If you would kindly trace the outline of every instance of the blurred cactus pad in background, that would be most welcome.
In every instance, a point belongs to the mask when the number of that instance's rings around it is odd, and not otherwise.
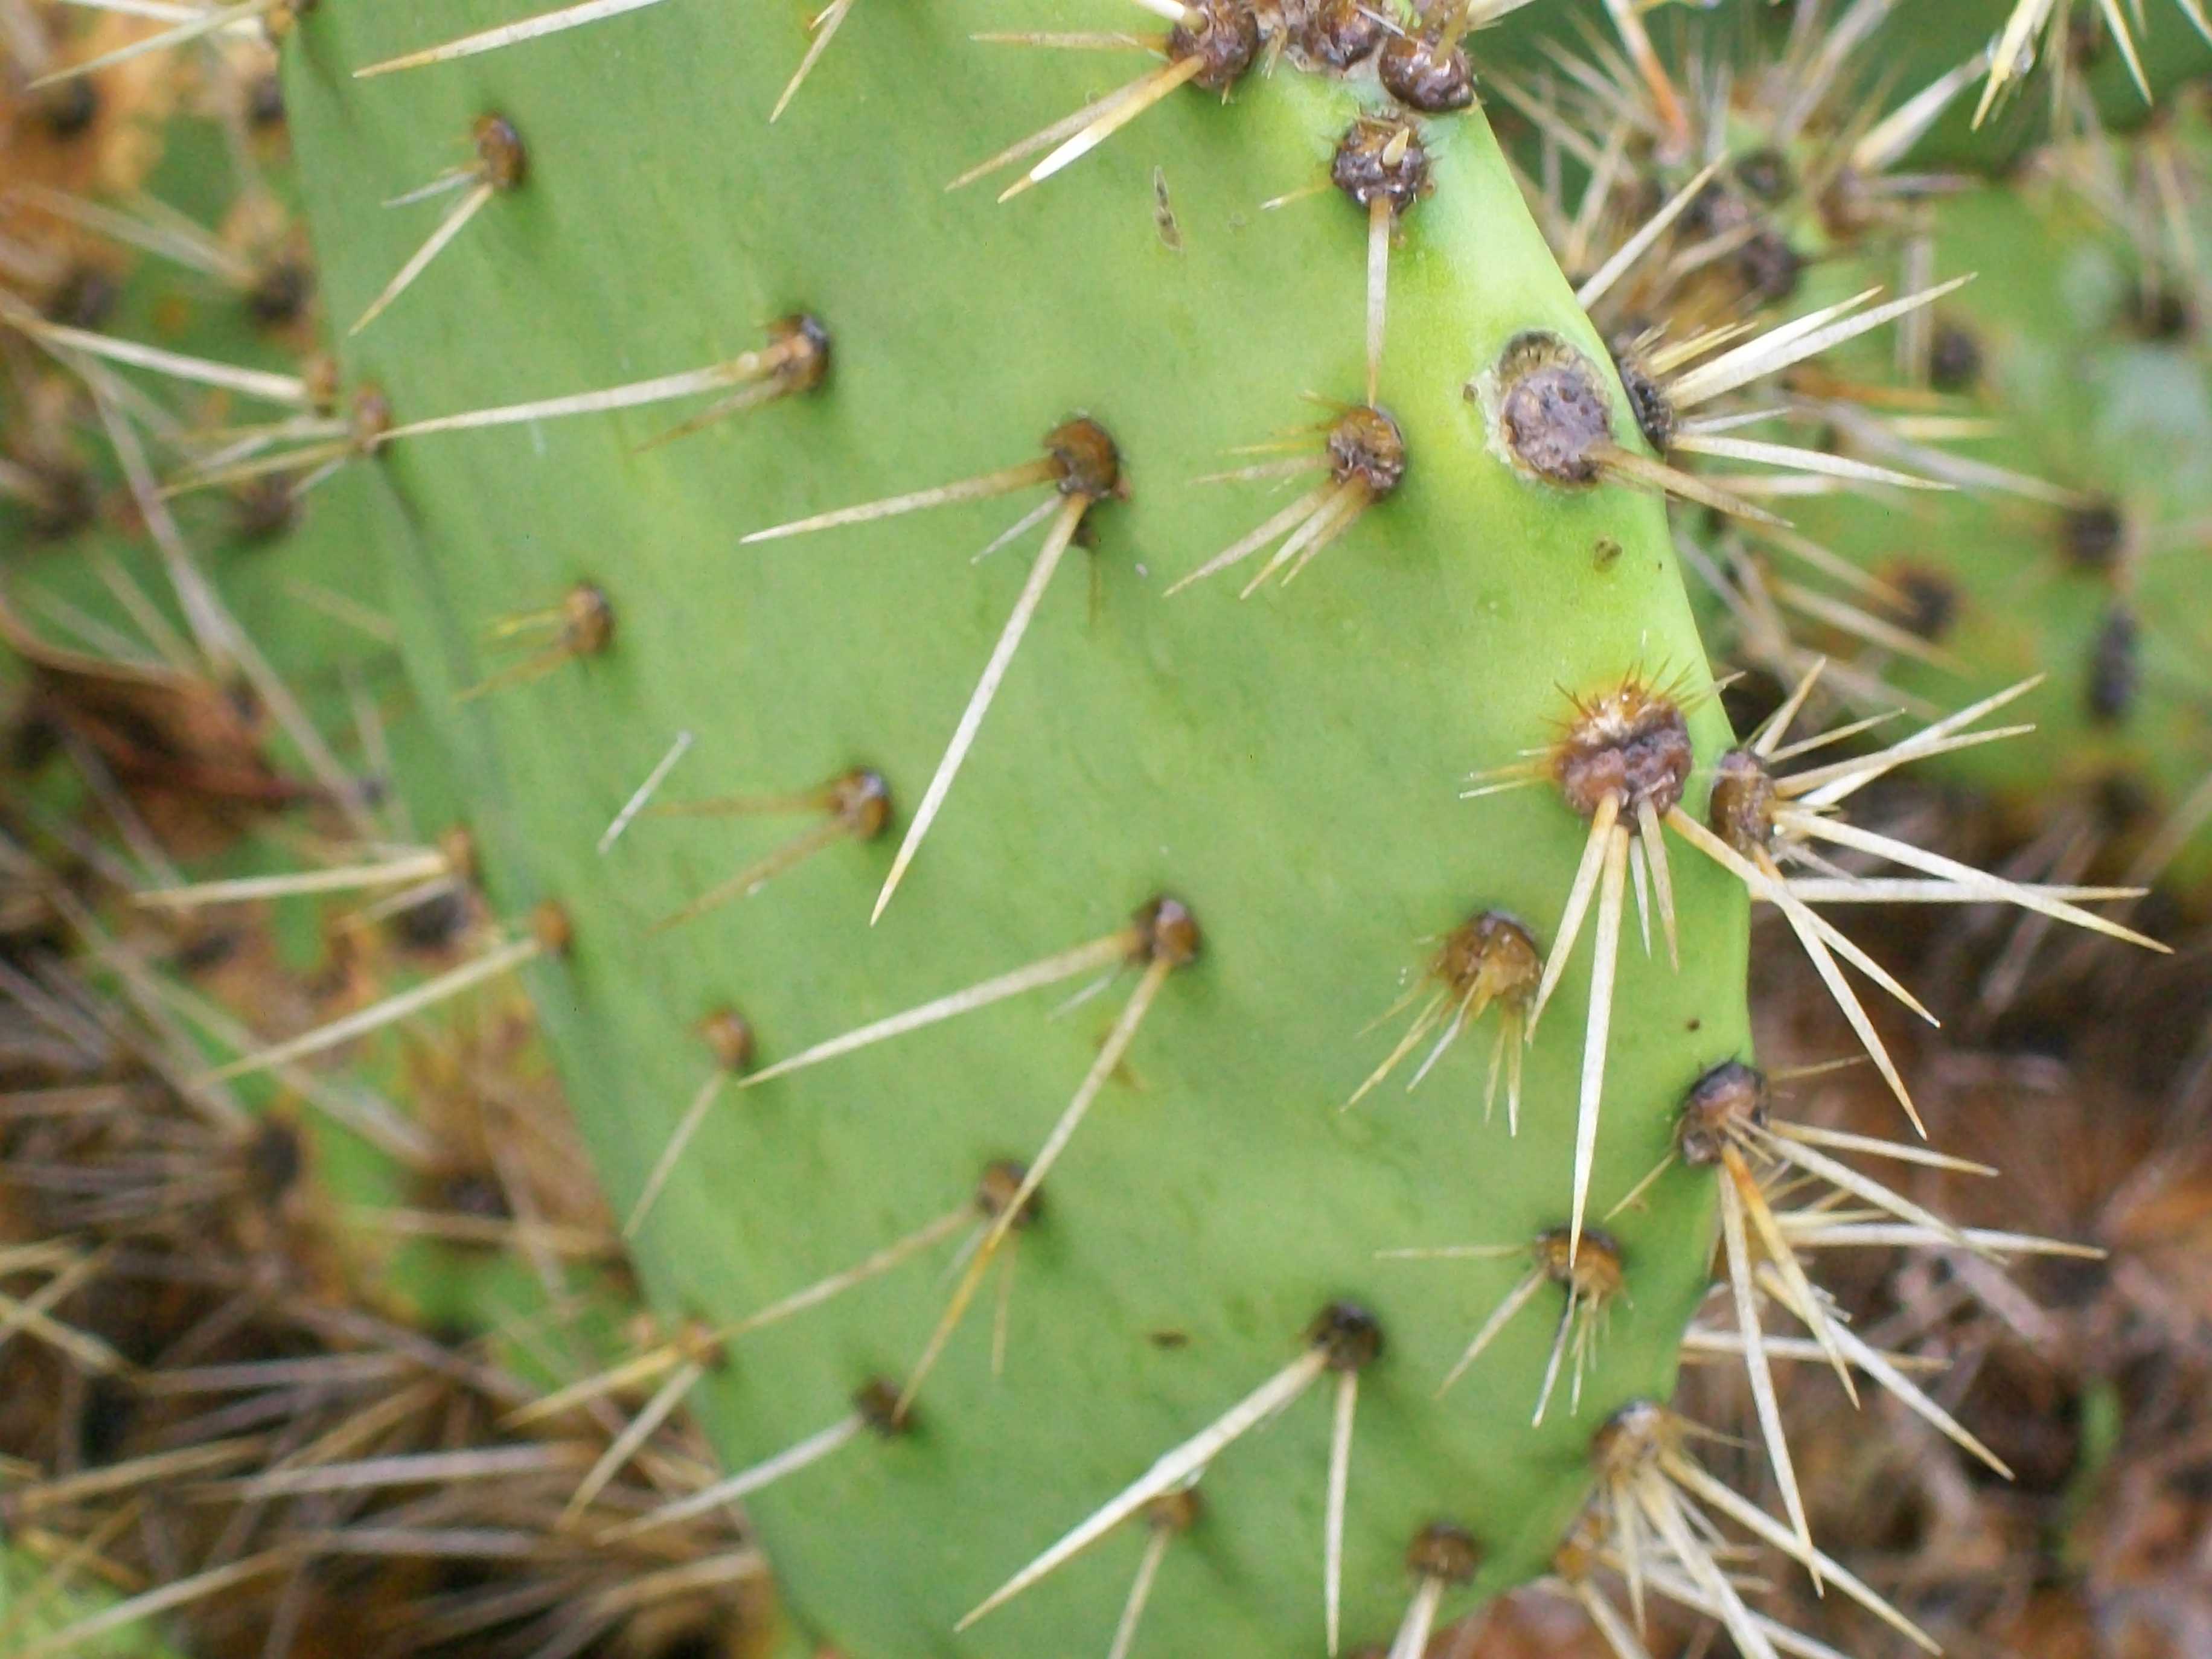
[[[2212,767],[2197,576],[2212,531],[2212,392],[2201,333],[2212,227],[2212,30],[2195,0],[1467,0],[1413,9],[1321,0],[834,0],[826,10],[662,1],[0,4],[0,684],[9,720],[0,894],[0,1652],[307,1656],[1499,1655],[2202,1651],[2203,1503],[2160,1457],[2203,1436],[2203,1288],[2191,1277]],[[2160,1548],[2121,1521],[2178,1480]]]

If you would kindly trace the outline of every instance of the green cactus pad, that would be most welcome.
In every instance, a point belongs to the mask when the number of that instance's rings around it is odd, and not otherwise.
[[[1577,695],[1679,680],[1702,761],[1727,744],[1656,501],[1615,486],[1562,491],[1504,465],[1467,386],[1524,330],[1552,331],[1604,362],[1477,112],[1425,122],[1436,188],[1404,216],[1377,401],[1403,428],[1406,477],[1293,583],[1238,602],[1233,574],[1163,594],[1306,487],[1193,481],[1363,395],[1366,216],[1325,185],[1336,139],[1381,94],[1277,64],[1221,100],[1184,88],[1074,167],[1005,206],[948,179],[1152,63],[969,40],[979,28],[1122,29],[1146,20],[1109,7],[926,7],[863,0],[779,123],[765,118],[806,45],[797,17],[677,0],[556,38],[365,83],[352,69],[511,16],[489,5],[322,9],[291,45],[287,86],[333,315],[358,315],[423,232],[376,204],[465,161],[471,122],[499,112],[530,147],[527,182],[493,201],[343,359],[406,422],[642,380],[754,350],[774,319],[810,313],[835,341],[826,384],[650,449],[697,404],[395,441],[325,486],[384,566],[412,675],[467,776],[491,895],[506,915],[554,898],[574,921],[574,952],[536,972],[538,1002],[592,1153],[623,1208],[715,1060],[694,1028],[724,1006],[751,1021],[764,1061],[1109,933],[1156,893],[1192,908],[1205,948],[1173,975],[1020,1235],[1000,1377],[985,1296],[921,1395],[910,1436],[863,1439],[750,1499],[795,1620],[857,1654],[1012,1654],[1107,1644],[1141,1547],[1133,1524],[957,1639],[955,1620],[1152,1462],[1291,1361],[1323,1305],[1349,1297],[1379,1320],[1386,1346],[1360,1389],[1346,1566],[1347,1642],[1385,1637],[1406,1602],[1406,1547],[1431,1522],[1462,1525],[1486,1550],[1481,1593],[1537,1574],[1589,1488],[1584,1445],[1612,1406],[1668,1390],[1677,1337],[1707,1282],[1707,1189],[1685,1176],[1614,1223],[1629,1280],[1580,1409],[1528,1427],[1552,1322],[1532,1314],[1440,1401],[1435,1386],[1524,1262],[1382,1263],[1381,1249],[1528,1239],[1566,1218],[1589,945],[1532,1045],[1520,1135],[1481,1121],[1486,1025],[1408,1097],[1397,1080],[1341,1111],[1400,1028],[1365,1029],[1468,915],[1501,908],[1549,943],[1587,834],[1553,787],[1462,802],[1467,778],[1553,741]],[[1045,991],[743,1091],[725,1091],[636,1241],[641,1275],[662,1310],[723,1322],[849,1265],[962,1203],[990,1160],[1033,1157],[1127,994],[1127,979],[1071,1011]],[[1322,1510],[1329,1415],[1319,1387],[1206,1474],[1203,1516],[1169,1552],[1138,1651],[1314,1651],[1322,1643]],[[1615,1003],[1593,1217],[1662,1157],[1674,1102],[1705,1065],[1747,1052],[1743,892],[1699,860],[1674,860],[1682,968],[1628,942]],[[1022,464],[1072,414],[1113,434],[1130,493],[1085,515],[1094,544],[1056,575],[942,814],[878,925],[867,919],[896,845],[1021,587],[1039,532],[971,563],[1043,490],[748,547],[746,532]],[[933,1256],[735,1345],[701,1407],[732,1469],[834,1424],[862,1384],[912,1365],[950,1290]],[[880,841],[836,838],[755,896],[659,933],[654,925],[817,818],[637,819],[604,855],[597,842],[680,732],[696,738],[659,801],[805,792],[858,767],[887,776],[896,816]],[[590,580],[612,603],[611,648],[464,702],[503,662],[486,629]]]
[[[2096,848],[2071,879],[2163,877],[2182,895],[2200,892],[2212,852],[2194,796],[2212,765],[2203,735],[2204,634],[2193,596],[2212,481],[2201,460],[2212,428],[2212,378],[2170,258],[2135,250],[2063,185],[2032,194],[1984,191],[1943,207],[1936,235],[1943,275],[1975,270],[1979,279],[1945,304],[1940,340],[1953,359],[1944,388],[1948,412],[1991,419],[1994,434],[1964,452],[2075,494],[2076,501],[1985,492],[1916,500],[1877,516],[1812,503],[1801,516],[1807,530],[1906,593],[1899,616],[1921,628],[1947,662],[1896,661],[1886,672],[1900,694],[1948,708],[1973,701],[2034,674],[2048,678],[2020,710],[2033,733],[1948,757],[1940,770],[2009,805],[2029,833],[2054,826],[2063,808]],[[2203,177],[2207,155],[2201,122],[2179,115],[2162,137],[2189,177]]]

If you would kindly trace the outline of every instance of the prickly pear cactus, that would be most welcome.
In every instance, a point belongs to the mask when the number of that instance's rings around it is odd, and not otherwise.
[[[1589,1043],[1590,928],[1528,1050],[1516,1135],[1483,1111],[1489,1024],[1459,1041],[1410,1096],[1395,1078],[1343,1110],[1413,1014],[1370,1029],[1471,915],[1503,911],[1549,952],[1601,800],[1703,807],[1702,767],[1729,744],[1656,499],[1598,479],[1596,457],[1642,453],[1620,387],[1444,46],[1397,38],[1386,94],[1359,15],[1188,12],[1160,48],[1182,84],[1077,164],[1005,202],[950,180],[1149,63],[969,38],[978,29],[1127,30],[1110,7],[860,7],[774,125],[767,119],[806,43],[789,16],[684,3],[369,82],[353,70],[507,16],[494,5],[319,9],[288,44],[287,94],[332,313],[361,314],[423,234],[378,203],[468,162],[481,118],[509,123],[528,164],[341,356],[346,390],[380,393],[393,425],[322,489],[385,566],[411,672],[465,770],[488,890],[508,915],[551,900],[573,924],[568,954],[531,971],[585,1132],[620,1209],[636,1199],[686,1104],[725,1062],[696,1028],[735,1009],[768,1068],[845,1032],[1118,933],[1044,988],[720,1094],[636,1231],[636,1259],[659,1308],[715,1326],[852,1266],[964,1203],[994,1160],[1038,1161],[1070,1102],[1096,1097],[1027,1210],[983,1240],[1011,1273],[996,1333],[987,1290],[902,1411],[858,1391],[908,1384],[957,1285],[929,1257],[727,1346],[698,1403],[732,1468],[849,1421],[857,1439],[750,1497],[794,1621],[856,1653],[1012,1653],[1107,1642],[1144,1549],[1136,1518],[957,1638],[955,1622],[1117,1492],[1274,1376],[1281,1419],[1201,1462],[1203,1508],[1163,1559],[1141,1642],[1159,1650],[1310,1651],[1322,1643],[1332,1425],[1351,1403],[1343,1638],[1387,1635],[1406,1606],[1408,1546],[1446,1522],[1479,1545],[1478,1595],[1538,1573],[1589,1488],[1589,1439],[1613,1407],[1668,1391],[1678,1336],[1706,1285],[1710,1190],[1683,1175],[1607,1225],[1626,1283],[1579,1401],[1528,1426],[1553,1334],[1542,1317],[1512,1327],[1443,1398],[1436,1387],[1525,1261],[1396,1264],[1378,1250],[1468,1242],[1513,1245],[1570,1223],[1586,1047],[1602,1076],[1589,1227],[1667,1151],[1672,1110],[1705,1067],[1746,1054],[1744,890],[1702,859],[1673,862],[1680,968],[1660,927],[1616,929],[1609,1031]],[[660,443],[708,400],[451,433],[407,427],[724,363],[770,343],[750,408]],[[487,633],[589,582],[604,599],[603,647],[508,684]],[[930,830],[872,927],[870,911],[1015,607],[1035,613]],[[1325,551],[1239,603],[1255,562],[1167,593],[1297,500],[1273,459],[1310,459],[1325,492],[1279,531]],[[1019,492],[746,544],[747,533],[1039,462]],[[1456,1605],[1474,1558],[1431,1540],[1412,1577]],[[609,849],[601,832],[682,732],[694,744]],[[757,893],[699,902],[797,833],[812,840]],[[1534,750],[1539,788],[1463,801],[1462,789]],[[1369,386],[1370,260],[1388,264],[1382,355]],[[678,818],[656,810],[724,796],[791,813]],[[1614,778],[1562,793],[1577,734]],[[975,554],[1025,513],[1040,526],[978,563]]]
[[[1707,637],[1724,659],[1786,687],[1816,655],[1829,660],[1828,688],[1859,712],[1940,710],[2039,679],[2021,738],[1937,758],[1934,769],[1996,803],[2044,879],[2166,880],[2179,896],[2202,885],[2209,811],[2191,561],[2212,504],[2200,459],[2212,410],[2201,336],[2200,247],[2208,166],[2201,88],[2182,88],[2136,133],[2111,134],[2084,104],[2068,104],[2060,135],[2020,164],[2009,185],[1983,175],[1991,155],[1936,141],[1972,102],[1970,59],[1864,131],[1843,122],[1835,83],[1822,120],[1786,126],[1787,102],[1769,98],[1738,110],[1727,164],[1673,235],[1675,257],[1719,227],[1747,237],[1728,258],[1736,289],[1787,291],[1808,306],[1890,283],[1962,282],[1886,351],[1873,346],[1802,374],[1785,403],[1840,465],[1899,468],[1939,490],[1891,489],[1874,507],[1844,481],[1785,502],[1794,534],[1697,530]],[[1954,155],[1956,171],[1920,174],[1882,131],[1924,103],[1912,159]],[[2169,27],[2143,46],[2145,69],[2163,76],[2192,55]],[[1786,91],[1805,85],[1785,60],[1765,71]],[[1657,313],[1696,307],[1680,293],[1662,296]]]
[[[1932,647],[1923,660],[1899,659],[1887,675],[1900,692],[1923,700],[1964,701],[2037,672],[2049,675],[2029,739],[1956,757],[1954,774],[2013,803],[2024,822],[2051,832],[2050,854],[2072,871],[2172,881],[2177,893],[2200,890],[2212,846],[2203,834],[2212,756],[2203,741],[2203,633],[2192,597],[2212,491],[2202,459],[2212,407],[2194,276],[2208,155],[2199,100],[2177,99],[2154,130],[2132,140],[2089,139],[2051,149],[2020,191],[1982,191],[1943,208],[1935,239],[1945,270],[1980,272],[1941,317],[1931,368],[1948,416],[1989,423],[1977,458],[2014,469],[2041,486],[1916,503],[1914,512],[1877,520],[1815,507],[1805,525],[1899,592],[1891,611]],[[2155,219],[2158,234],[2132,234]]]
[[[119,549],[149,526],[184,629],[66,526],[0,630],[126,859],[43,802],[5,831],[92,860],[97,882],[18,857],[7,872],[104,975],[161,926],[108,933],[77,886],[157,911],[240,897],[186,884],[167,802],[266,836],[247,860],[322,866],[256,894],[428,882],[427,935],[386,954],[350,945],[228,1037],[161,1042],[164,1087],[217,1099],[336,1101],[312,1069],[392,1024],[466,1044],[472,998],[526,970],[622,1240],[557,1138],[538,1146],[573,1206],[516,1200],[489,1127],[444,1117],[438,1066],[416,1068],[408,1115],[342,1108],[419,1204],[382,1222],[514,1250],[523,1313],[483,1267],[383,1276],[421,1314],[497,1329],[403,1349],[501,1352],[470,1443],[416,1465],[415,1419],[342,1465],[242,1475],[234,1498],[452,1485],[528,1522],[541,1580],[589,1567],[516,1651],[651,1650],[659,1602],[754,1574],[730,1505],[757,1516],[793,1635],[856,1653],[1339,1650],[1380,1638],[1414,1659],[1442,1617],[1548,1570],[1620,1655],[1640,1652],[1603,1575],[1718,1617],[1749,1659],[1789,1646],[1714,1559],[1723,1518],[1925,1645],[1922,1633],[1812,1542],[1770,1361],[1818,1356],[1858,1372],[2000,1474],[1999,1457],[1835,1313],[1807,1259],[1848,1245],[2069,1254],[2064,1243],[1957,1228],[1850,1160],[1980,1167],[1801,1121],[1750,1052],[1747,896],[1777,908],[1905,1114],[1928,1127],[1844,968],[1926,1011],[1816,905],[1993,902],[2151,945],[2091,910],[2098,860],[2049,859],[2021,886],[1852,819],[1855,794],[1910,762],[1974,766],[2021,672],[2069,649],[2063,615],[2012,648],[2001,555],[1908,568],[1895,537],[2086,507],[1937,400],[1978,291],[1931,284],[1974,257],[1973,218],[1919,158],[1996,154],[2019,133],[2027,57],[1863,0],[1698,21],[1610,0],[1578,41],[1553,8],[1488,0],[1384,18],[1357,6],[1144,0],[1162,27],[1098,7],[831,8],[810,23],[625,0],[519,20],[485,1],[461,13],[269,5],[336,360],[293,374],[132,299],[117,339],[86,329],[70,283],[0,293],[0,342],[58,385],[56,424],[105,427]],[[1777,1506],[1721,1486],[1665,1401],[1678,1353],[1740,1357]],[[2126,83],[2057,7],[1990,6],[2051,56],[2052,115],[2087,147]],[[362,663],[285,615],[303,592],[338,626],[392,638],[440,754],[386,743]],[[208,11],[163,35],[210,73],[242,198],[262,191],[233,13]],[[1984,228],[2014,387],[2055,373],[2004,204]],[[220,486],[309,529],[209,581],[191,550]],[[1737,738],[1705,662],[1687,571],[1733,649],[1782,706]],[[183,230],[62,195],[40,210],[161,252]],[[2199,14],[2188,0],[2120,54],[2162,91]],[[371,1554],[489,1537],[464,1506],[433,1536],[362,1513]],[[316,736],[340,691],[380,794]],[[1832,727],[1836,707],[1921,706],[1933,725]],[[0,478],[34,514],[58,501],[40,453]],[[418,818],[459,797],[468,831],[416,848]],[[402,1588],[408,1631],[477,1614]],[[58,1178],[9,1142],[0,1196]],[[156,676],[101,610],[100,591],[173,665]],[[337,1548],[318,1518],[253,1571]],[[0,1522],[68,1497],[67,1477],[0,1501]],[[228,1565],[146,1595],[167,1607],[227,1583]],[[47,40],[79,59],[156,22]],[[102,85],[143,71],[144,40],[94,61]],[[654,1317],[620,1313],[626,1246]],[[2146,561],[2120,559],[2115,596],[2148,593]],[[487,1578],[480,1606],[542,1605]],[[726,1474],[691,1457],[690,1409]]]
[[[1933,757],[1933,772],[1989,793],[2039,879],[2169,880],[2179,894],[2201,882],[2209,812],[2188,593],[2207,501],[2199,456],[2209,410],[2198,318],[2205,161],[2202,88],[2179,82],[2202,68],[2203,38],[2181,8],[2118,31],[2112,21],[2050,35],[2050,85],[2023,94],[1961,9],[1892,21],[1880,0],[1841,8],[1826,35],[1778,14],[1765,27],[1688,34],[1678,57],[1710,80],[1724,58],[1735,82],[1728,103],[1686,109],[1675,131],[1629,66],[1595,54],[1553,108],[1518,79],[1500,78],[1521,126],[1516,149],[1555,250],[1577,276],[1652,213],[1653,197],[1674,190],[1657,251],[1595,308],[1610,339],[1632,354],[1760,302],[1808,309],[1888,286],[1946,290],[1892,339],[1869,340],[1794,374],[1773,404],[1803,434],[1796,479],[1740,470],[1727,481],[1790,522],[1677,522],[1692,554],[1706,637],[1725,664],[1765,678],[1768,705],[1820,661],[1824,695],[1860,714],[1933,714],[2039,680],[2018,738]],[[1624,122],[1651,155],[1577,204],[1560,188],[1557,149],[1595,159]],[[2003,14],[2008,31],[2063,12],[2024,6]],[[2029,115],[2045,122],[2045,143],[2023,155],[2017,142]],[[1895,87],[1868,94],[1875,57]]]

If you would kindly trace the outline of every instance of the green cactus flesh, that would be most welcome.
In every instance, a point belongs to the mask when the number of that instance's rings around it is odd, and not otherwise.
[[[1677,1338],[1707,1282],[1709,1186],[1680,1171],[1616,1224],[1629,1276],[1580,1409],[1528,1427],[1552,1322],[1531,1316],[1440,1401],[1436,1385],[1523,1262],[1378,1262],[1391,1247],[1525,1240],[1565,1220],[1590,948],[1586,939],[1531,1049],[1520,1134],[1482,1120],[1486,1025],[1409,1096],[1396,1083],[1340,1111],[1400,1028],[1364,1030],[1472,911],[1506,909],[1548,945],[1588,831],[1551,786],[1463,802],[1466,779],[1552,743],[1580,697],[1641,678],[1678,686],[1701,761],[1728,744],[1656,500],[1616,486],[1562,491],[1504,464],[1466,387],[1522,331],[1549,330],[1605,363],[1476,112],[1425,122],[1435,178],[1393,252],[1379,399],[1404,430],[1407,472],[1295,585],[1238,603],[1231,577],[1162,592],[1291,499],[1266,483],[1193,483],[1362,387],[1366,216],[1334,192],[1261,208],[1326,178],[1337,138],[1380,94],[1277,64],[1221,100],[1185,88],[1073,169],[1006,205],[945,185],[987,154],[1118,82],[1125,59],[969,41],[978,27],[1123,27],[1099,9],[861,6],[779,124],[764,119],[805,44],[794,19],[683,1],[548,40],[368,83],[353,69],[501,18],[491,7],[324,8],[291,43],[287,88],[333,313],[358,315],[422,234],[377,202],[465,160],[471,123],[497,111],[523,135],[531,167],[345,354],[346,384],[381,387],[400,422],[640,380],[754,349],[770,319],[804,310],[835,338],[827,383],[650,450],[694,405],[396,441],[325,487],[383,561],[411,673],[466,776],[490,894],[507,915],[553,898],[574,923],[571,955],[532,971],[549,1036],[617,1207],[628,1204],[714,1060],[696,1025],[726,1006],[754,1024],[764,1060],[1110,932],[1156,893],[1187,902],[1203,931],[1061,1162],[1018,1249],[1002,1376],[980,1304],[919,1397],[914,1433],[854,1445],[751,1499],[794,1619],[858,1653],[1020,1652],[1106,1643],[1139,1551],[1135,1523],[957,1639],[955,1620],[1100,1503],[1294,1357],[1318,1310],[1347,1298],[1373,1312],[1387,1346],[1360,1389],[1346,1553],[1346,1639],[1386,1633],[1405,1601],[1405,1547],[1431,1521],[1455,1521],[1486,1547],[1482,1593],[1536,1574],[1588,1490],[1587,1439],[1612,1406],[1668,1392]],[[1121,988],[1066,1013],[1035,994],[741,1092],[716,1105],[635,1243],[641,1275],[661,1310],[721,1322],[846,1267],[961,1203],[991,1159],[1030,1158],[1096,1054]],[[1163,1570],[1145,1645],[1295,1652],[1321,1641],[1324,1388],[1206,1474],[1205,1514]],[[970,556],[1043,492],[741,548],[747,531],[1019,465],[1077,412],[1112,433],[1131,493],[1085,515],[1096,544],[1055,578],[943,814],[879,925],[867,920],[891,853],[1021,586],[1036,535],[975,567]],[[1671,1109],[1704,1066],[1747,1053],[1744,895],[1701,860],[1674,860],[1682,963],[1624,947],[1591,1204],[1599,1215],[1666,1151]],[[699,1404],[732,1468],[836,1422],[860,1384],[911,1366],[946,1299],[933,1257],[738,1342]],[[837,838],[755,896],[660,933],[655,925],[810,821],[641,818],[602,856],[600,831],[680,731],[697,739],[659,799],[801,793],[859,766],[882,770],[897,811],[879,842]],[[501,668],[486,628],[591,580],[611,599],[612,648],[529,683],[459,699]]]

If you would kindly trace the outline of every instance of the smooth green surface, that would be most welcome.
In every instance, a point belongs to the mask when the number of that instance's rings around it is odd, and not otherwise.
[[[1348,1115],[1337,1109],[1395,1035],[1362,1031],[1443,933],[1486,904],[1518,911],[1549,939],[1584,833],[1550,790],[1462,802],[1464,779],[1548,739],[1571,693],[1704,668],[1656,501],[1613,489],[1572,499],[1520,481],[1491,454],[1463,385],[1519,329],[1546,325],[1594,346],[1477,117],[1432,127],[1438,184],[1395,258],[1383,401],[1406,428],[1408,481],[1290,589],[1239,604],[1229,577],[1165,600],[1161,590],[1290,499],[1264,485],[1190,483],[1360,386],[1364,222],[1334,195],[1260,207],[1317,179],[1358,100],[1282,70],[1227,106],[1183,92],[1068,173],[1005,208],[945,180],[1146,63],[969,43],[978,28],[1125,26],[1120,11],[863,3],[781,124],[763,118],[804,45],[798,18],[678,1],[465,64],[358,84],[350,68],[514,15],[489,5],[325,7],[299,32],[287,82],[333,315],[356,314],[426,228],[375,204],[460,160],[470,120],[498,109],[531,144],[530,183],[491,207],[346,356],[347,381],[384,386],[401,421],[659,375],[750,349],[767,319],[804,305],[830,323],[839,356],[826,390],[643,453],[688,408],[402,441],[344,482],[386,567],[415,679],[453,740],[501,908],[557,896],[577,922],[575,955],[536,981],[570,1096],[620,1209],[711,1062],[690,1025],[730,1001],[755,1020],[768,1058],[1107,931],[1155,890],[1187,899],[1207,932],[1047,1188],[1048,1218],[1021,1243],[1005,1376],[989,1376],[988,1306],[979,1306],[923,1395],[913,1439],[854,1446],[753,1502],[793,1613],[854,1654],[1014,1654],[1105,1646],[1139,1548],[1132,1528],[956,1641],[954,1618],[1166,1450],[1286,1361],[1322,1304],[1349,1294],[1376,1310],[1391,1346],[1362,1389],[1346,1582],[1348,1640],[1384,1638],[1404,1605],[1403,1546],[1429,1520],[1457,1518],[1492,1549],[1486,1589],[1537,1572],[1586,1486],[1583,1443],[1613,1403],[1669,1389],[1675,1339],[1706,1281],[1705,1183],[1684,1175],[1621,1223],[1632,1277],[1581,1415],[1527,1429],[1554,1302],[1545,1298],[1441,1404],[1431,1390],[1521,1263],[1378,1263],[1392,1246],[1522,1238],[1565,1218],[1588,940],[1533,1051],[1522,1136],[1480,1121],[1486,1024],[1410,1099],[1394,1084]],[[1031,1153],[1092,1055],[1121,990],[1054,1019],[1048,992],[725,1101],[661,1200],[638,1252],[656,1301],[726,1318],[845,1265],[960,1202],[988,1158]],[[836,845],[753,899],[657,937],[649,927],[796,825],[643,819],[604,858],[594,841],[680,729],[699,739],[663,799],[805,789],[855,763],[883,768],[903,805],[917,799],[1021,582],[1035,538],[976,568],[969,557],[1034,496],[741,550],[748,529],[1021,462],[1073,410],[1115,432],[1134,490],[1057,579],[939,823],[880,926],[866,921],[894,844]],[[1319,1646],[1325,1406],[1318,1390],[1207,1475],[1207,1516],[1166,1563],[1139,1651],[1304,1652]],[[1659,1158],[1674,1104],[1704,1065],[1744,1052],[1745,901],[1729,881],[1678,852],[1684,970],[1626,950],[1593,1208],[1601,1210]],[[913,1362],[946,1290],[919,1266],[744,1343],[703,1399],[709,1429],[734,1468],[832,1422],[862,1379]],[[616,607],[613,652],[463,707],[453,696],[489,671],[484,628],[588,576]],[[1154,168],[1171,192],[1183,252],[1155,228]],[[1701,756],[1728,741],[1711,704],[1693,717]]]

